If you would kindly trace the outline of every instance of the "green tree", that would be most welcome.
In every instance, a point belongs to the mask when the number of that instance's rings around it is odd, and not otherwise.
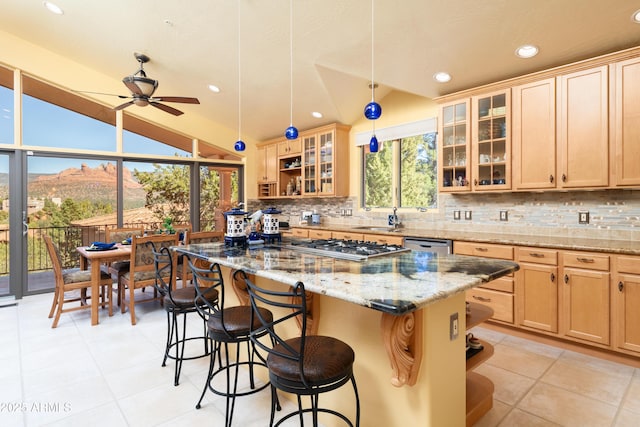
[[[154,164],[154,171],[150,172],[146,172],[135,169],[134,175],[143,188],[146,194],[145,199],[145,206],[152,211],[159,222],[162,222],[165,218],[170,217],[174,223],[183,223],[189,221],[189,184],[190,180],[189,171],[189,166],[181,165],[164,165]]]
[[[401,146],[401,207],[431,207],[436,205],[437,200],[436,161],[437,155],[435,143],[435,134],[430,134],[426,135],[420,135],[402,139]]]
[[[392,159],[393,145],[390,141],[382,145],[377,153],[369,153],[365,154],[365,205],[369,207],[387,207],[392,205],[392,193],[391,189],[392,181]]]

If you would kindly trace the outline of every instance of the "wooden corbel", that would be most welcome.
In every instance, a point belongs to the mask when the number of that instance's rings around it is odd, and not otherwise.
[[[414,385],[417,381],[419,371],[422,358],[422,331],[423,327],[422,316],[422,310],[416,311],[402,315],[394,315],[383,313],[381,319],[381,329],[386,351],[390,361],[393,372],[391,380],[391,384],[396,387],[401,387],[405,385]]]

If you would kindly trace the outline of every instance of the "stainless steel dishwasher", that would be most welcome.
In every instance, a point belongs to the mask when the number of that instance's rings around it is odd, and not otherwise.
[[[404,242],[404,247],[411,250],[421,252],[427,252],[445,255],[452,253],[452,240],[442,239],[435,239],[416,237],[405,237]]]

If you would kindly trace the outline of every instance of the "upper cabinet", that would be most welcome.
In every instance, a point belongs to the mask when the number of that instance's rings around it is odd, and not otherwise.
[[[301,132],[299,138],[295,140],[288,140],[281,138],[265,142],[258,146],[258,198],[319,196],[347,196],[349,191],[348,178],[349,149],[348,144],[349,126],[334,124]]]
[[[470,100],[466,99],[440,106],[439,134],[441,138],[439,154],[439,191],[453,192],[458,191],[468,191],[470,187],[469,161],[470,157],[470,132],[471,128],[470,121]]]
[[[608,75],[607,65],[558,76],[557,80],[559,95],[558,133],[560,188],[604,187],[608,185],[609,172],[608,167],[609,144]]]
[[[640,186],[640,136],[640,58],[634,58],[616,63],[612,66],[615,84],[611,86],[615,89],[615,108],[612,123],[612,127],[614,131],[613,152],[613,184],[620,186]]]
[[[334,124],[301,133],[300,138],[302,142],[302,195],[329,196],[348,196],[348,191],[349,154],[348,143],[348,134],[350,127]]]
[[[482,191],[499,189],[503,190],[511,188],[511,165],[509,127],[510,129],[510,89],[472,97],[473,114],[472,143],[472,161],[473,191]]]
[[[512,134],[513,152],[512,167],[513,189],[546,189],[555,188],[557,180],[556,157],[556,101],[555,78],[549,78],[543,80],[512,87]]]
[[[625,51],[477,88],[440,98],[439,121],[440,145],[439,169],[440,191],[513,191],[591,189],[640,186],[640,102],[640,47]]]

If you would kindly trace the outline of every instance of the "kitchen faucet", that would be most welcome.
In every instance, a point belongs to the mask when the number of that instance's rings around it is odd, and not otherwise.
[[[388,225],[394,227],[392,228],[396,229],[400,226],[400,221],[397,215],[397,207],[393,206],[393,214],[388,216]]]

